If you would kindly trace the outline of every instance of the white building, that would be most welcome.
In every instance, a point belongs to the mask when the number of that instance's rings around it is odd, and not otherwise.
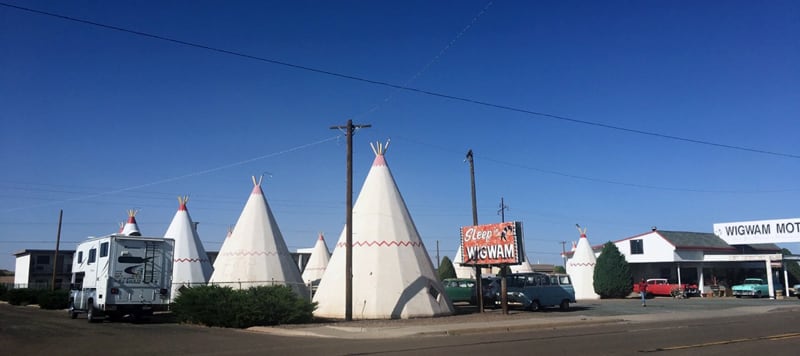
[[[648,232],[619,240],[613,242],[630,265],[634,280],[653,278],[667,278],[672,283],[696,283],[704,294],[710,293],[713,289],[719,288],[724,291],[748,277],[756,277],[767,278],[770,285],[777,283],[784,285],[788,284],[788,277],[786,273],[780,275],[776,272],[781,266],[783,258],[779,246],[771,244],[730,245],[713,233],[707,233],[672,231],[662,231],[654,228]],[[593,245],[594,254],[598,257],[604,245]],[[568,259],[567,265],[574,256],[574,250],[565,254]],[[771,287],[770,297],[775,297]]]

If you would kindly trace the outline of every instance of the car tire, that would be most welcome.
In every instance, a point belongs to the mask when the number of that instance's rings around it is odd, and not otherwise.
[[[562,301],[559,306],[560,310],[563,312],[569,311],[570,307],[569,302],[568,300],[562,300]]]
[[[530,311],[537,312],[537,311],[541,311],[542,309],[541,305],[538,300],[534,300],[533,302],[532,300],[530,307]]]

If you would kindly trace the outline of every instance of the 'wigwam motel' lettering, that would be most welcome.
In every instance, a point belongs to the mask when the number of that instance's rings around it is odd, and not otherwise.
[[[765,234],[771,234],[771,224],[753,224],[751,225],[733,225],[725,227],[726,234],[730,236],[741,236]],[[778,234],[788,234],[798,232],[800,232],[800,222],[784,222],[784,223],[775,223],[775,232]]]
[[[515,246],[512,244],[505,244],[503,245],[473,246],[467,247],[467,251],[468,261],[491,259],[501,259],[515,257]]]

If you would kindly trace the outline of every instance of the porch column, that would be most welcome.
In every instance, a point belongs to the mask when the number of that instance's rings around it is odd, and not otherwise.
[[[677,264],[677,269],[678,285],[680,286],[682,284],[681,279],[681,271],[680,264]]]
[[[773,281],[772,272],[771,261],[769,257],[767,257],[766,262],[767,281],[768,283],[769,295],[770,299],[775,299],[775,296],[773,288]]]
[[[704,271],[703,264],[701,263],[698,269],[698,288],[701,299],[702,298],[704,297]]]

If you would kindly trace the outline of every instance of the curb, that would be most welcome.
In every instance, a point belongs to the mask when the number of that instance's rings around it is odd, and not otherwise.
[[[502,326],[479,328],[471,328],[448,330],[442,331],[446,335],[466,335],[490,332],[494,333],[501,332],[512,332],[542,329],[551,329],[566,328],[580,326],[587,326],[611,324],[630,322],[630,321],[623,319],[611,319],[607,320],[582,320],[562,322],[554,322],[527,324],[508,326]]]

